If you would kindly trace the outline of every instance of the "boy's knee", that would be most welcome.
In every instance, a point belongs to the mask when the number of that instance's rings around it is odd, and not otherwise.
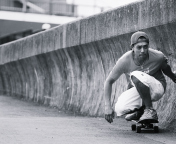
[[[135,85],[140,83],[140,80],[136,78],[136,77],[132,75],[131,78],[132,81]]]
[[[146,73],[139,71],[133,71],[130,76],[132,83],[136,86],[144,86],[144,85],[148,87],[148,75]]]
[[[131,76],[131,79],[134,84],[136,88],[141,88],[141,89],[145,87],[146,87],[139,79],[134,76]]]
[[[148,88],[147,89],[150,87],[144,83],[142,82],[144,81],[137,79],[139,78],[135,78],[137,77],[132,75],[131,78],[132,81],[134,85],[137,89],[137,90],[142,89],[140,90]]]

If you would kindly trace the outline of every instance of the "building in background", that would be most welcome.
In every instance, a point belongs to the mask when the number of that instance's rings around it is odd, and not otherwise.
[[[97,4],[92,5],[88,5],[84,4],[80,5],[79,4],[74,2],[74,0],[70,3],[68,3],[68,0],[0,0],[0,44],[2,44],[19,39],[20,38],[36,33],[62,24],[66,23],[88,16],[99,13],[105,10],[106,8],[107,7],[102,7],[95,5]]]

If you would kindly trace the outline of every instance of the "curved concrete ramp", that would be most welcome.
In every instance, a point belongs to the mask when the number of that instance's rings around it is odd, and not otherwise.
[[[60,109],[73,111],[84,115],[95,116],[104,116],[104,108],[103,87],[105,79],[120,56],[124,53],[129,50],[130,40],[131,34],[137,30],[141,30],[148,33],[151,41],[150,46],[155,49],[161,50],[169,58],[169,62],[176,71],[176,50],[175,46],[176,32],[176,0],[146,0],[116,9],[77,21],[60,26],[11,43],[0,46],[0,89],[2,94],[21,97],[52,106],[56,106]],[[175,123],[176,100],[175,95],[175,90],[176,86],[167,78],[168,86],[165,96],[158,102],[154,104],[158,111],[160,121],[163,127],[170,127],[170,124],[174,125]],[[124,76],[120,76],[122,77],[113,85],[112,102],[126,89],[126,80]]]

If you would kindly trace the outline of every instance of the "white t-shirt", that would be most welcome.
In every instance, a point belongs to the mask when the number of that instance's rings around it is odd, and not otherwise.
[[[163,62],[167,62],[167,59],[164,54],[160,51],[149,48],[148,50],[149,58],[142,66],[139,66],[134,63],[133,56],[133,52],[132,50],[127,52],[117,61],[116,65],[118,65],[118,71],[119,75],[123,74],[123,72],[126,76],[128,84],[131,85],[130,77],[130,73],[137,70],[137,71],[141,71],[146,73],[152,76],[161,82],[165,90],[166,86],[166,81],[164,76],[161,70],[161,65],[162,67]]]

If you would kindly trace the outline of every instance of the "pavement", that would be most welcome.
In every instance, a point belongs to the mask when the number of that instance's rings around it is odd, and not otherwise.
[[[5,96],[0,95],[0,144],[129,144],[133,143],[138,144],[175,144],[176,140],[176,134],[160,128],[160,133],[154,133],[151,131],[143,131],[139,134],[135,132],[131,131],[131,122],[127,122],[122,118],[116,118],[112,124],[110,124],[100,117],[88,117],[78,116],[70,112],[66,112],[60,111],[56,108],[40,105],[36,103],[13,97]]]

